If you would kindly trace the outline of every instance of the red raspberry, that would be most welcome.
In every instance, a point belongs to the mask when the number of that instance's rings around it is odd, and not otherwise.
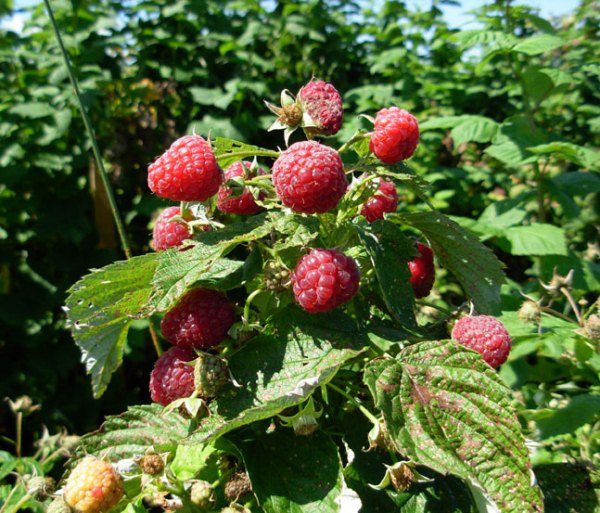
[[[342,125],[343,113],[343,102],[340,94],[332,84],[319,80],[312,80],[300,89],[298,96],[302,108],[312,119],[317,127],[307,127],[307,129],[315,134],[332,135],[338,132]]]
[[[176,140],[166,152],[155,160],[148,168],[148,186],[157,196],[175,201],[204,201],[216,194],[223,179],[222,172],[217,163],[209,143],[201,137],[196,135],[189,135]]]
[[[384,213],[395,212],[398,205],[398,196],[396,188],[392,181],[385,179],[378,178],[375,183],[378,183],[378,191],[366,201],[361,210],[361,214],[366,217],[368,222],[372,222],[378,219],[383,219]]]
[[[177,399],[189,397],[194,391],[194,366],[187,363],[196,358],[196,355],[192,349],[187,347],[172,347],[161,355],[156,362],[150,378],[150,383],[149,387],[152,400],[165,406]]]
[[[186,224],[178,221],[169,221],[172,217],[180,216],[180,208],[173,206],[163,210],[155,221],[153,232],[153,238],[151,246],[155,251],[161,251],[173,247],[179,247],[183,242],[191,237],[191,233]]]
[[[246,189],[239,195],[233,195],[233,191],[225,185],[221,185],[218,192],[218,198],[217,203],[218,209],[225,213],[248,215],[255,214],[262,209],[256,202],[250,190]],[[249,178],[249,174],[247,170],[250,170],[251,166],[249,162],[237,162],[229,166],[225,171],[225,181],[237,177]]]
[[[81,460],[69,475],[64,490],[64,500],[76,513],[104,513],[117,504],[123,496],[124,492],[122,478],[109,463],[92,456],[87,456]]]
[[[396,107],[392,107],[388,109],[382,109],[377,113],[374,125],[374,131],[371,136],[370,145],[370,150],[383,162],[389,164],[394,164],[400,161],[410,158],[413,154],[419,142],[419,130],[418,123],[415,117],[407,111]]]
[[[272,179],[278,196],[284,204],[297,212],[312,214],[326,212],[335,208],[344,194],[348,185],[344,172],[342,160],[336,151],[315,141],[297,142],[283,152],[275,162],[272,171]]]
[[[234,321],[234,312],[233,308],[225,296],[221,292],[200,288],[196,288],[187,293],[176,306],[171,309],[164,317],[161,323],[161,328],[163,336],[174,345],[204,349],[214,346],[223,340]]]
[[[486,362],[495,369],[506,361],[511,347],[511,339],[506,329],[502,323],[494,317],[485,315],[478,316],[466,316],[457,321],[452,331],[452,338],[467,347],[473,349],[481,354]]]
[[[319,249],[314,249],[301,258],[293,272],[291,279],[296,300],[303,309],[310,313],[315,313],[329,311],[350,300],[358,292],[360,277],[359,270],[354,260],[335,250]]]
[[[430,292],[433,286],[435,279],[435,270],[432,250],[427,246],[419,242],[417,245],[418,256],[407,263],[411,274],[410,282],[413,288],[415,297],[420,298],[426,297]]]

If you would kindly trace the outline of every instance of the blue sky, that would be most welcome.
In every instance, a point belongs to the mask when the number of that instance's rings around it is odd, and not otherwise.
[[[462,0],[459,6],[443,6],[442,8],[449,23],[453,27],[457,27],[468,26],[473,20],[473,16],[468,12],[486,3],[484,0]],[[539,8],[543,17],[562,15],[567,13],[573,11],[578,4],[578,0],[528,0],[526,1],[516,1],[515,4],[526,4]],[[22,25],[26,15],[18,14],[11,19],[5,19],[0,22],[0,26],[4,27],[8,27],[18,31]],[[431,4],[431,0],[407,0],[408,5],[424,8],[428,8]],[[14,5],[19,8],[39,3],[40,0],[15,0]]]

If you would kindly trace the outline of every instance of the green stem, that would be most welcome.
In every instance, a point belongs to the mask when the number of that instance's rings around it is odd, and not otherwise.
[[[243,322],[247,325],[249,324],[250,308],[251,304],[255,297],[263,291],[263,289],[261,288],[256,288],[247,298],[244,306],[243,317]]]
[[[245,151],[241,151],[225,153],[219,156],[219,158],[225,158],[236,157],[242,158],[258,156],[276,158],[280,157],[280,152],[272,150],[247,150]]]
[[[326,385],[334,390],[344,397],[351,403],[359,409],[374,425],[378,425],[379,421],[373,413],[372,413],[366,408],[356,399],[340,388],[330,382]]]
[[[13,512],[17,512],[24,504],[32,498],[33,497],[29,494],[25,494],[11,509]],[[0,509],[0,513],[4,513],[4,512],[6,508],[9,503],[9,500],[13,493],[16,489],[16,485],[7,498],[4,504]]]
[[[108,175],[104,166],[93,128],[83,103],[78,83],[73,70],[70,59],[65,47],[50,4],[50,0],[44,0],[45,5],[59,46],[67,69],[72,86],[74,90],[77,102],[86,130],[91,141],[93,153],[96,163],[109,203],[120,239],[122,248],[128,260],[131,256],[131,252],[121,218],[117,208],[115,199]]]
[[[235,468],[231,468],[226,471],[216,480],[210,485],[214,488],[215,488],[219,486],[225,481],[234,473],[236,469]]]

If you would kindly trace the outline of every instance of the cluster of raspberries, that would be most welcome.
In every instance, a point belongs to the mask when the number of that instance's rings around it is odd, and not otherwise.
[[[188,135],[179,139],[148,167],[148,186],[158,197],[181,202],[204,202],[216,196],[216,208],[228,215],[252,215],[260,212],[264,193],[251,188],[245,184],[262,173],[257,164],[243,161],[235,162],[223,171],[219,166],[209,142],[197,135]],[[162,335],[175,346],[159,358],[152,373],[150,385],[152,399],[162,404],[190,395],[196,388],[192,360],[196,360],[198,351],[214,350],[224,340],[235,319],[235,310],[223,293],[205,289],[196,289],[189,292],[161,321]],[[294,143],[279,155],[272,166],[271,179],[274,190],[282,205],[300,214],[323,214],[336,208],[348,190],[348,182],[341,157],[335,149],[313,140]],[[336,249],[315,247],[302,256],[288,278],[297,304],[309,313],[326,312],[350,301],[359,289],[360,271],[356,261]],[[343,115],[342,97],[333,85],[320,80],[312,80],[280,108],[268,106],[278,114],[277,124],[290,127],[302,126],[309,137],[335,134],[341,128]],[[370,151],[383,163],[389,165],[410,158],[419,143],[419,128],[416,119],[407,111],[395,107],[379,110],[374,120],[374,129],[370,136]],[[155,221],[152,246],[157,251],[180,247],[191,237],[196,229],[208,230],[209,225],[193,218],[190,209],[173,206],[165,209]],[[398,194],[394,183],[386,178],[377,177],[373,179],[374,191],[357,212],[373,223],[398,208]],[[424,244],[417,241],[415,258],[408,263],[415,297],[422,298],[430,293],[435,277],[433,251]]]

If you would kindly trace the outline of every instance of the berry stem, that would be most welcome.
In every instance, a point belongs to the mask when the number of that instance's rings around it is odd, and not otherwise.
[[[74,90],[77,102],[84,124],[92,145],[93,154],[96,162],[97,169],[100,175],[109,203],[117,230],[121,241],[121,245],[127,259],[131,258],[131,252],[123,224],[119,213],[117,207],[114,195],[107,172],[105,168],[92,125],[83,104],[79,87],[70,59],[65,47],[57,24],[49,0],[44,0],[45,5],[65,64],[67,68],[71,84]]]
[[[379,422],[375,415],[362,405],[358,400],[351,396],[346,392],[332,383],[330,381],[327,385],[335,391],[344,397],[351,403],[355,406],[376,426]]]
[[[219,156],[218,158],[228,158],[234,157],[242,159],[249,157],[257,156],[276,158],[280,157],[280,152],[272,150],[248,150],[244,151],[240,151],[225,153]]]
[[[369,137],[369,134],[359,132],[354,135],[345,143],[338,149],[338,153],[340,154],[344,152],[350,148],[353,144],[359,141],[368,137]]]

